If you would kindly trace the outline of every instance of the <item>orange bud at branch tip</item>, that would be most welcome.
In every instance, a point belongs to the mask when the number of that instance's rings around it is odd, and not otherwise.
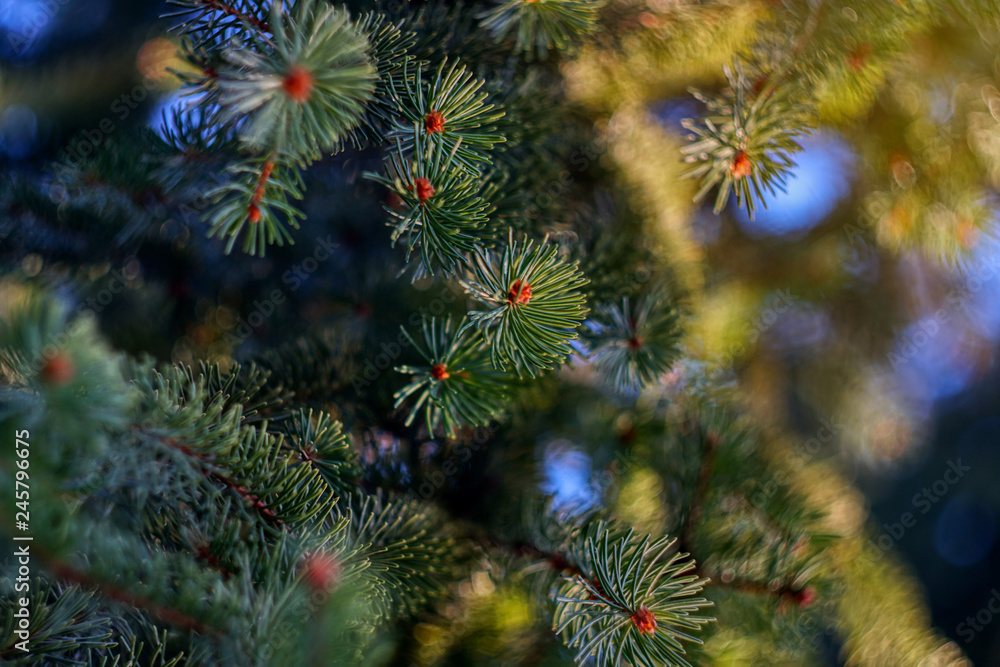
[[[432,377],[437,380],[441,380],[448,379],[450,375],[445,364],[437,364],[432,367],[431,372]]]
[[[41,378],[44,383],[51,386],[62,386],[68,384],[75,376],[75,367],[72,360],[68,354],[63,351],[59,351],[54,357],[47,359],[41,369]]]
[[[430,134],[443,132],[445,124],[445,118],[438,110],[433,110],[425,116],[424,122],[424,126],[427,133]]]
[[[421,177],[414,180],[414,191],[419,202],[424,203],[435,194],[435,189],[429,180],[429,179]]]
[[[309,99],[314,83],[314,79],[310,72],[301,66],[297,65],[289,69],[282,82],[282,89],[293,101],[299,104],[303,104]]]
[[[752,169],[752,163],[744,151],[740,150],[734,156],[730,169],[731,173],[736,180],[741,179],[749,175]]]
[[[249,222],[254,223],[259,222],[262,216],[261,210],[257,204],[251,203],[249,206],[247,215]]]
[[[325,553],[308,554],[304,560],[302,567],[303,579],[312,590],[325,592],[332,589],[338,581],[340,574],[340,565],[336,559]]]
[[[521,280],[515,280],[510,286],[507,297],[507,302],[511,304],[527,304],[530,300],[532,296],[532,288],[529,284]]]
[[[657,626],[657,622],[654,614],[644,605],[630,616],[630,619],[641,634],[651,635],[655,634]]]

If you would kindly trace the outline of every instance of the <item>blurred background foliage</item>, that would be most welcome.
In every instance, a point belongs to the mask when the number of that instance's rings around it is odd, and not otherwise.
[[[791,472],[794,484],[827,511],[829,529],[847,536],[832,559],[849,587],[841,601],[851,645],[839,648],[829,632],[819,653],[834,661],[840,649],[863,664],[908,664],[885,634],[906,635],[915,656],[934,645],[920,628],[931,622],[979,664],[1000,663],[1000,624],[989,625],[969,643],[957,628],[1000,588],[1000,486],[1000,396],[995,356],[1000,336],[1000,250],[995,229],[1000,168],[1000,15],[987,3],[957,3],[944,14],[893,2],[829,3],[812,43],[793,67],[819,93],[806,111],[815,130],[804,136],[785,190],[768,197],[752,219],[731,200],[719,216],[692,200],[699,183],[681,178],[688,132],[680,121],[704,112],[688,87],[714,93],[726,86],[722,68],[773,24],[776,0],[621,0],[601,10],[609,29],[559,66],[566,79],[567,114],[596,128],[600,142],[588,146],[538,145],[567,159],[575,192],[589,188],[587,169],[608,173],[629,196],[649,254],[670,265],[684,302],[683,358],[664,383],[627,410],[604,398],[580,403],[620,415],[604,422],[538,388],[523,432],[550,432],[535,448],[549,474],[541,483],[560,502],[590,504],[604,493],[619,513],[639,525],[663,525],[662,489],[645,452],[610,461],[606,445],[646,427],[642,412],[674,387],[731,387],[767,432],[791,434],[768,439],[769,454],[777,463],[804,456],[810,465]],[[0,201],[17,203],[0,212],[0,257],[9,273],[0,298],[14,298],[19,280],[41,281],[85,303],[94,298],[102,329],[117,348],[173,361],[230,360],[273,347],[288,333],[357,328],[376,340],[393,340],[394,311],[417,312],[441,297],[440,286],[395,289],[401,258],[388,245],[377,185],[345,181],[344,174],[378,157],[352,150],[310,171],[302,238],[331,238],[339,252],[318,263],[311,243],[270,249],[267,258],[226,259],[220,242],[205,239],[196,207],[182,222],[164,215],[163,192],[133,190],[148,165],[127,151],[132,133],[170,130],[170,109],[179,104],[177,41],[156,18],[165,8],[157,0],[0,0]],[[513,583],[497,587],[486,569],[461,586],[436,619],[416,624],[418,663],[542,661],[533,651],[551,639],[538,625],[534,598]],[[100,141],[120,143],[113,162],[88,161],[77,179],[95,193],[88,203],[55,187],[35,189],[32,179],[69,154],[108,117],[114,129]],[[398,444],[389,432],[361,445],[385,476],[399,474],[391,461]],[[745,636],[716,636],[708,647],[718,665],[755,652]],[[536,187],[555,203],[565,196],[558,174],[541,175]],[[482,478],[517,476],[521,462],[492,459]],[[559,215],[567,222],[593,214],[610,193],[598,191],[591,202]],[[878,609],[853,603],[851,589],[883,588]],[[865,9],[892,16],[874,30],[851,30]],[[971,469],[939,494],[934,486],[958,460]],[[126,286],[107,306],[96,300],[117,275]],[[605,465],[622,474],[614,489],[602,488],[599,473]],[[248,326],[252,312],[275,308],[281,316]],[[889,547],[870,560],[860,556],[885,534]],[[891,532],[906,511],[918,517],[898,538]],[[268,294],[295,284],[284,303],[267,305]],[[931,488],[927,511],[916,498]],[[333,414],[353,409],[332,400]],[[587,367],[564,371],[587,379]],[[419,468],[421,452],[406,455]]]

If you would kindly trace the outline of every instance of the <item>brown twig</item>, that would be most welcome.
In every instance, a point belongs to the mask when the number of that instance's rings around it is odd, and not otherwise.
[[[710,430],[705,437],[705,446],[693,496],[687,512],[682,523],[681,534],[678,544],[678,550],[693,554],[696,527],[703,513],[703,503],[707,493],[714,469],[720,436]],[[794,588],[786,583],[776,589],[762,583],[750,580],[734,578],[728,580],[723,577],[712,577],[696,564],[695,573],[700,577],[709,579],[714,584],[750,593],[776,597],[783,600],[792,599],[798,600],[802,595],[802,591]]]
[[[173,438],[145,430],[139,429],[142,434],[154,438],[187,456],[198,461],[202,470],[206,475],[233,490],[258,511],[264,519],[278,526],[284,527],[284,522],[257,496],[244,486],[213,468],[211,457],[193,450],[183,443]]]
[[[58,578],[75,583],[85,588],[96,589],[107,598],[142,609],[175,626],[201,634],[218,634],[217,630],[182,612],[159,604],[133,594],[116,586],[98,580],[88,574],[75,569],[67,564],[53,558],[46,558],[44,552],[36,552]]]
[[[271,32],[270,26],[265,22],[255,17],[240,12],[226,3],[219,0],[206,0],[205,6],[238,19],[253,26],[266,38],[266,34]]]
[[[264,164],[247,210],[247,214],[250,221],[255,223],[260,220],[261,214],[259,205],[263,198],[266,187],[275,166],[274,160],[269,160]]]

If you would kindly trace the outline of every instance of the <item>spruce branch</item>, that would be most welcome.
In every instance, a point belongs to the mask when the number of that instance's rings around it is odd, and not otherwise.
[[[208,477],[234,492],[245,502],[247,506],[257,511],[264,520],[278,527],[282,527],[284,523],[269,506],[243,484],[233,479],[219,469],[216,464],[214,455],[200,452],[174,438],[146,430],[139,430],[138,433],[151,438],[156,438],[165,445],[194,460],[197,464]]]
[[[298,456],[304,464],[313,467],[324,479],[332,492],[340,498],[356,490],[357,482],[361,475],[356,456],[351,449],[349,436],[343,430],[342,424],[323,412],[316,412],[311,409],[301,409],[283,424],[282,430],[289,438],[289,446]]]
[[[239,406],[243,423],[252,424],[267,418],[272,426],[288,417],[286,405],[291,398],[292,393],[279,384],[273,387],[269,380],[270,373],[252,362],[246,365],[234,364],[224,371],[218,363],[209,363],[202,361],[196,367],[184,365],[180,367],[187,378],[189,386],[196,386],[198,382],[202,382],[209,400],[223,400],[223,410],[228,410]]]
[[[147,630],[149,646],[139,640],[135,635],[126,636],[116,647],[112,656],[102,656],[101,661],[93,663],[99,667],[177,667],[182,666],[190,662],[188,655],[181,651],[170,656],[167,639],[170,633],[166,630],[160,628],[151,623],[143,623]]]
[[[208,192],[206,196],[213,202],[214,207],[209,214],[211,225],[208,238],[228,238],[225,248],[227,254],[231,251],[238,239],[242,238],[242,250],[249,254],[263,256],[269,244],[295,243],[288,228],[297,229],[304,214],[289,202],[289,198],[302,199],[305,185],[298,167],[276,162],[276,156],[266,158],[255,158],[233,164],[226,171],[233,176],[230,181]]]
[[[579,43],[584,36],[592,32],[596,27],[598,12],[604,0],[546,0],[539,2],[528,0],[497,0],[495,8],[480,14],[481,26],[492,33],[496,41],[502,41],[513,33],[517,50],[545,59],[551,50],[568,51]]]
[[[320,0],[299,0],[286,16],[279,2],[272,8],[273,48],[254,37],[248,46],[223,50],[224,61],[217,70],[213,81],[219,89],[218,99],[224,120],[233,120],[248,117],[249,121],[241,130],[240,138],[249,149],[256,152],[277,150],[295,162],[311,162],[336,148],[345,134],[358,124],[374,89],[376,71],[367,54],[369,47],[366,37],[355,28],[345,11],[335,9]]]
[[[344,393],[347,388],[351,387],[350,380],[358,368],[355,362],[360,353],[359,343],[352,337],[339,330],[333,330],[322,335],[316,334],[296,339],[282,346],[268,351],[254,361],[268,376],[268,386],[285,388],[293,393],[297,402],[315,405]]]
[[[28,655],[15,646],[21,639],[15,634],[16,622],[7,622],[0,625],[0,660],[5,664],[19,665],[38,664],[39,660],[57,661],[97,655],[114,639],[113,616],[94,592],[75,585],[63,585],[41,575],[30,578],[27,592],[15,590],[16,566],[0,576],[0,618],[13,620],[19,597],[27,597],[31,621],[27,640],[31,649]]]
[[[106,137],[88,158],[63,163],[56,183],[27,171],[0,185],[0,234],[19,273],[0,287],[0,302],[26,282],[70,279],[61,299],[98,292],[105,261],[125,262],[121,299],[100,315],[105,325],[141,300],[142,314],[177,301],[169,327],[134,321],[113,335],[125,347],[167,353],[172,335],[186,330],[182,354],[227,327],[235,287],[244,306],[261,297],[280,276],[290,312],[337,325],[265,354],[257,367],[129,362],[106,345],[93,318],[68,319],[65,305],[34,301],[0,323],[0,404],[0,488],[27,474],[11,441],[19,429],[31,430],[31,512],[38,554],[44,580],[32,590],[32,644],[38,660],[68,664],[373,664],[410,657],[422,663],[491,659],[534,664],[574,655],[580,665],[687,665],[708,655],[747,663],[805,662],[821,629],[792,627],[834,608],[850,654],[950,658],[960,650],[909,620],[913,606],[882,604],[877,627],[853,603],[859,581],[898,602],[890,569],[846,562],[857,539],[831,550],[820,515],[799,489],[816,479],[809,468],[783,477],[786,450],[726,410],[713,379],[670,382],[669,392],[634,402],[593,386],[600,379],[624,394],[659,381],[678,356],[678,307],[646,282],[679,271],[694,290],[704,288],[685,244],[687,219],[671,199],[672,170],[651,168],[656,146],[621,140],[626,107],[663,91],[666,79],[637,82],[633,72],[680,64],[686,77],[728,49],[744,47],[720,95],[697,94],[709,117],[687,123],[692,145],[685,151],[701,200],[714,190],[717,211],[735,197],[751,213],[785,183],[809,124],[876,92],[890,55],[914,48],[912,35],[965,7],[993,23],[999,0],[846,3],[838,0],[788,0],[778,3],[522,0],[349,3],[374,10],[351,18],[331,0],[168,0],[178,11],[188,108],[167,112],[159,140]],[[906,72],[902,96],[875,110],[866,141],[856,157],[881,173],[865,210],[913,230],[919,208],[955,243],[976,245],[976,224],[962,217],[997,157],[996,96],[968,71],[969,89],[950,97]],[[209,191],[210,236],[254,254],[291,242],[301,220],[306,166],[341,150],[316,169],[325,186],[309,226],[341,235],[346,249],[323,267],[322,280],[305,279],[323,260],[285,249],[277,263],[237,261],[221,273],[164,213]],[[385,195],[392,241],[419,253],[417,291],[397,295],[399,267],[362,227],[378,195]],[[478,305],[463,320],[424,317],[419,335],[395,327],[415,307],[443,313],[454,294],[423,290],[432,272],[457,280]],[[476,433],[528,388],[521,380],[558,366],[573,354],[591,358],[595,373],[547,375],[522,401],[537,412]],[[114,238],[100,258],[62,251],[95,234]],[[585,495],[566,502],[559,476],[577,462]],[[706,592],[719,604],[723,625],[704,652],[693,645],[709,638]],[[991,61],[962,46],[944,55],[972,68]],[[387,490],[440,491],[440,507]],[[587,50],[565,67],[529,61],[562,56],[583,44]],[[10,622],[0,624],[0,661],[12,658]],[[591,39],[599,20],[610,20],[623,38]],[[667,217],[667,246],[643,241]],[[14,513],[0,511],[0,533],[14,532]],[[629,187],[617,187],[610,165],[625,168]],[[415,477],[440,452],[440,473]],[[471,578],[464,546],[479,542]],[[210,266],[180,278],[186,260]],[[955,136],[982,143],[978,150],[947,142]],[[968,116],[962,98],[972,92],[978,106]],[[957,155],[935,160],[931,144]],[[132,257],[139,241],[157,247]],[[15,607],[0,596],[0,618]],[[543,495],[535,472],[552,484]]]
[[[146,611],[176,627],[204,635],[217,633],[220,631],[181,611],[165,606],[141,596],[137,595],[114,584],[98,580],[88,573],[81,571],[66,563],[60,561],[40,550],[34,552],[40,555],[41,559],[54,576],[77,585],[85,589],[97,590],[103,596],[120,603]]]
[[[93,457],[100,457],[109,447],[108,430],[126,426],[139,396],[122,377],[120,356],[112,352],[97,330],[97,323],[93,317],[70,318],[66,305],[39,293],[30,293],[25,302],[13,307],[0,322],[0,372],[8,387],[31,396],[38,409],[47,409],[59,414],[70,428],[64,431],[53,425],[45,447],[37,451],[38,460],[69,477],[87,471]]]
[[[404,366],[396,368],[398,372],[414,376],[413,380],[394,395],[396,407],[412,401],[406,425],[411,425],[416,416],[422,412],[428,431],[433,435],[440,426],[449,437],[454,437],[459,427],[484,425],[502,413],[502,406],[513,387],[514,379],[507,374],[492,367],[487,347],[480,332],[461,333],[462,323],[453,328],[450,318],[444,321],[425,317],[422,322],[423,345],[413,339],[404,327],[403,333],[427,364],[422,366]]]
[[[166,190],[171,191],[190,177],[189,171],[200,166],[212,166],[238,151],[238,143],[236,129],[233,125],[221,123],[218,106],[201,99],[196,106],[175,106],[162,112],[160,125],[161,129],[156,138],[155,152],[160,159],[158,174],[163,181]]]
[[[710,601],[696,596],[709,581],[691,573],[696,565],[680,552],[671,553],[676,541],[663,536],[654,540],[649,536],[639,537],[631,530],[625,533],[605,527],[586,539],[584,550],[587,562],[580,567],[584,575],[566,575],[557,595],[553,627],[565,643],[576,650],[575,659],[579,665],[592,658],[599,664],[618,664],[622,661],[635,665],[691,665],[684,657],[684,642],[702,643],[692,632],[715,619],[700,614],[701,609],[713,605]]]
[[[682,125],[692,133],[688,138],[691,143],[683,148],[684,161],[695,165],[683,175],[700,180],[700,187],[694,201],[702,201],[712,188],[718,188],[714,209],[717,214],[725,207],[731,193],[735,192],[738,204],[745,207],[752,218],[758,204],[764,204],[766,193],[774,194],[784,186],[794,162],[790,156],[802,149],[795,138],[808,132],[808,124],[799,104],[778,91],[755,93],[752,82],[745,76],[742,65],[738,62],[724,70],[730,87],[720,96],[713,98],[697,91],[691,92],[708,107],[709,115],[699,121],[685,120]]]
[[[191,91],[199,93],[187,112],[196,118],[220,126],[222,136],[231,131],[252,156],[227,168],[232,180],[207,193],[214,205],[207,215],[212,225],[208,236],[228,239],[225,252],[230,253],[237,239],[242,236],[244,253],[264,255],[267,245],[293,242],[288,228],[296,228],[303,215],[288,199],[301,199],[305,189],[300,170],[326,153],[341,148],[345,138],[358,126],[374,90],[378,74],[369,57],[370,42],[350,21],[346,12],[334,9],[320,0],[299,0],[287,13],[282,2],[272,5],[270,28],[274,40],[254,33],[246,44],[220,46],[217,54],[202,41],[185,47],[183,54],[204,76],[183,75]]]
[[[178,11],[166,14],[162,17],[170,19],[181,17],[182,21],[174,28],[179,32],[193,37],[198,44],[216,43],[226,36],[244,27],[248,27],[257,32],[260,38],[270,43],[271,27],[261,18],[267,15],[269,9],[267,0],[168,0],[167,4],[179,8]]]
[[[597,308],[592,330],[585,334],[597,370],[608,384],[623,392],[634,392],[653,383],[668,370],[679,355],[680,330],[678,312],[659,293],[650,293],[640,298],[635,306],[627,296],[618,304],[605,304]]]
[[[577,330],[587,314],[586,301],[582,289],[587,282],[575,264],[560,260],[558,246],[548,243],[547,238],[537,245],[532,241],[516,243],[511,230],[506,248],[499,252],[489,252],[477,247],[474,257],[473,279],[460,281],[467,293],[489,309],[471,312],[464,328],[476,327],[482,330],[491,347],[491,359],[494,367],[503,369],[511,364],[519,375],[526,373],[533,376],[562,362],[571,351],[570,342],[577,337]]]
[[[364,573],[370,586],[369,595],[378,618],[387,619],[397,615],[412,615],[429,600],[442,592],[449,573],[456,565],[455,542],[445,533],[442,519],[431,507],[400,497],[391,497],[380,490],[374,494],[350,498],[345,511],[350,518],[350,543],[369,563]]]
[[[428,142],[418,133],[413,141],[414,153],[410,157],[399,140],[388,157],[385,174],[365,173],[366,177],[388,187],[402,202],[399,209],[386,205],[386,210],[394,220],[393,244],[403,238],[407,249],[407,260],[414,249],[419,247],[423,266],[429,274],[440,268],[447,272],[454,271],[470,252],[482,245],[477,232],[486,225],[490,206],[480,195],[480,185],[477,179],[456,165],[457,143],[449,152],[443,143]]]
[[[60,489],[48,470],[36,469],[32,479],[32,489],[39,492],[33,499],[31,515],[34,521],[57,528],[42,536],[36,535],[31,545],[32,558],[54,577],[96,591],[104,597],[139,609],[177,627],[222,640],[239,605],[237,590],[223,583],[221,575],[203,569],[185,554],[172,552],[146,541],[106,517],[92,513],[75,498]],[[13,478],[6,465],[0,465],[0,478],[13,487]],[[13,530],[6,517],[1,515],[5,531]]]
[[[419,64],[414,75],[410,76],[405,62],[399,82],[390,78],[390,91],[402,118],[398,118],[390,136],[398,139],[404,151],[415,151],[419,156],[419,148],[415,146],[418,137],[423,137],[425,143],[439,145],[445,154],[454,154],[455,163],[475,175],[480,174],[486,164],[490,163],[489,154],[495,144],[505,141],[504,136],[497,133],[493,124],[505,115],[502,110],[495,110],[494,105],[484,103],[489,94],[481,90],[484,82],[473,78],[472,73],[455,61],[449,68],[446,58],[441,63],[431,81],[424,82],[422,69]]]
[[[409,54],[416,40],[414,33],[404,27],[402,22],[391,22],[384,13],[368,12],[356,20],[357,31],[366,36],[369,46],[367,53],[377,73],[371,99],[366,108],[362,121],[349,131],[350,142],[356,147],[383,144],[397,116],[397,105],[391,94],[391,88],[406,76],[404,68],[414,58]]]
[[[313,523],[324,516],[334,502],[330,489],[317,470],[307,466],[289,465],[294,455],[284,446],[282,437],[267,432],[267,421],[258,427],[242,423],[241,406],[227,406],[226,397],[207,392],[202,379],[193,384],[183,369],[168,366],[160,372],[152,372],[146,367],[140,366],[133,370],[134,383],[141,391],[143,402],[135,419],[136,431],[159,442],[185,456],[199,473],[212,478],[236,494],[269,525],[294,530]]]
[[[693,553],[703,561],[699,573],[712,576],[712,585],[778,600],[782,609],[788,606],[806,607],[827,584],[820,575],[823,561],[822,547],[834,538],[813,529],[817,515],[774,478],[774,472],[767,469],[758,452],[760,434],[749,428],[726,409],[702,411],[688,415],[691,423],[668,436],[663,452],[665,461],[685,457],[698,459],[698,468],[675,475],[686,482],[691,491],[677,501],[683,508],[677,530],[680,536],[679,549]],[[767,480],[769,493],[758,494],[762,480]],[[661,470],[663,463],[653,462]]]

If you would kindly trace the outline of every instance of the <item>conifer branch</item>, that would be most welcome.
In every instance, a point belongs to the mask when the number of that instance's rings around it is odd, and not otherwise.
[[[43,561],[56,578],[74,583],[84,588],[97,590],[106,598],[143,610],[176,627],[204,635],[217,634],[221,632],[180,611],[153,602],[114,585],[96,579],[87,573],[74,568],[68,564],[52,557],[43,550],[37,548],[32,551]]]
[[[403,333],[427,364],[423,366],[404,366],[395,368],[398,372],[415,376],[413,381],[394,395],[396,408],[411,400],[413,404],[405,425],[411,425],[416,415],[422,411],[428,431],[433,434],[441,426],[449,437],[454,437],[458,428],[465,426],[482,426],[501,414],[503,403],[514,388],[514,378],[491,367],[487,346],[479,332],[462,333],[462,322],[454,328],[450,319],[440,323],[436,318],[423,318],[423,345],[414,340],[404,327]]]
[[[700,609],[713,605],[707,599],[694,597],[708,581],[690,573],[696,565],[679,552],[669,555],[676,541],[663,538],[653,540],[649,537],[640,538],[631,531],[616,532],[601,526],[586,540],[582,553],[588,561],[584,570],[587,576],[572,575],[565,580],[556,598],[557,607],[552,627],[575,652],[578,663],[592,657],[600,664],[614,664],[624,659],[634,664],[653,664],[690,665],[683,656],[685,652],[682,641],[701,643],[701,639],[687,631],[695,631],[715,619],[699,615]]]
[[[565,51],[571,49],[586,35],[595,30],[598,10],[603,5],[603,0],[546,0],[542,2],[519,0],[497,0],[497,7],[480,15],[483,27],[491,32],[499,42],[512,34],[515,38],[515,46],[518,50],[542,59],[546,58],[550,49]]]
[[[276,526],[283,527],[285,523],[264,502],[247,488],[229,477],[216,468],[211,455],[201,453],[196,451],[174,438],[141,428],[135,430],[142,435],[155,439],[171,448],[196,461],[200,470],[208,477],[220,483],[233,491],[243,499],[247,504],[258,512],[263,519]]]
[[[597,369],[609,385],[622,392],[634,392],[657,381],[661,375],[667,372],[679,354],[680,331],[678,314],[672,303],[661,294],[654,292],[641,297],[634,306],[627,296],[618,304],[603,304],[599,306],[590,326],[583,334]]]
[[[398,208],[386,204],[384,208],[394,220],[391,238],[394,245],[401,240],[406,244],[406,257],[419,248],[423,268],[430,274],[442,269],[446,272],[456,272],[469,252],[482,245],[481,230],[487,223],[490,206],[480,195],[480,184],[474,176],[458,166],[456,156],[460,141],[448,151],[446,143],[429,141],[417,133],[413,138],[413,156],[408,155],[399,139],[388,157],[385,174],[366,173],[365,177],[385,185],[401,202]]]
[[[545,239],[537,246],[532,240],[525,243],[515,241],[512,229],[506,247],[499,253],[477,248],[474,256],[473,279],[460,281],[466,291],[489,309],[471,312],[465,328],[474,326],[480,329],[491,346],[491,356],[494,367],[502,369],[512,365],[517,374],[534,376],[563,362],[570,352],[570,341],[577,337],[577,329],[588,313],[582,289],[588,282],[574,263],[565,262],[558,257],[559,248]]]
[[[859,206],[876,221],[864,240],[896,248],[909,239],[974,247],[986,206],[975,199],[1000,182],[999,94],[978,81],[993,66],[991,42],[934,51],[934,69],[960,83],[951,97],[921,78],[926,53],[889,68],[890,57],[940,43],[958,15],[997,28],[995,2],[606,2],[602,0],[351,2],[351,10],[327,0],[167,0],[175,21],[186,106],[170,106],[159,129],[93,140],[52,172],[33,163],[53,132],[27,132],[0,145],[15,177],[0,182],[0,254],[17,270],[0,284],[0,486],[30,485],[31,514],[33,549],[43,570],[27,604],[0,596],[0,616],[19,605],[30,607],[33,659],[70,664],[377,664],[402,657],[426,664],[472,661],[680,666],[718,658],[737,663],[813,663],[819,652],[799,624],[835,613],[840,642],[857,661],[883,664],[887,653],[940,662],[960,652],[919,622],[898,570],[846,560],[857,541],[827,534],[829,523],[800,490],[819,479],[808,466],[789,481],[770,431],[760,432],[693,354],[728,342],[733,318],[779,277],[777,266],[746,267],[769,249],[729,234],[699,226],[689,202],[678,202],[669,132],[633,131],[636,112],[719,60],[730,62],[721,91],[694,94],[707,110],[684,124],[692,139],[684,151],[699,201],[712,194],[717,212],[735,201],[752,215],[792,174],[801,137],[814,126],[849,119],[840,135],[859,162],[853,187],[824,225]],[[817,300],[849,283],[823,271],[794,275]],[[293,245],[300,224],[321,244],[276,250],[268,261],[215,255]],[[145,74],[176,57],[162,40],[150,40],[137,59]],[[4,116],[10,130],[34,123],[30,98]],[[159,359],[221,359],[197,366],[132,360],[145,351]],[[378,245],[380,204],[399,256]],[[3,659],[17,659],[10,622],[0,630]],[[682,347],[682,314],[691,309],[693,349]],[[812,267],[827,253],[843,254],[840,242],[810,249]],[[0,533],[28,529],[9,512],[0,514]],[[899,286],[876,280],[873,289],[890,304]],[[40,97],[73,88],[60,74]],[[884,589],[877,621],[861,612]],[[261,366],[226,366],[246,350]],[[712,631],[708,596],[720,606],[718,633]],[[705,273],[694,263],[722,257],[725,264]],[[270,351],[305,325],[311,332]],[[860,351],[879,336],[840,348]]]
[[[274,161],[269,158],[264,164],[250,200],[247,212],[247,218],[251,223],[255,223],[259,222],[262,215],[260,211],[260,204],[263,198],[264,192],[275,165]]]
[[[401,91],[394,78],[389,80],[391,94],[403,118],[398,118],[389,137],[398,139],[402,151],[412,151],[420,159],[421,153],[419,144],[440,146],[443,153],[453,155],[455,164],[478,177],[490,163],[489,154],[495,145],[505,141],[505,137],[496,132],[495,124],[505,113],[485,101],[488,93],[480,91],[484,82],[473,78],[472,73],[456,62],[446,69],[447,61],[443,60],[432,80],[425,85],[422,70],[419,65],[415,74],[408,75],[408,63],[403,62]]]
[[[230,4],[219,0],[201,0],[202,4],[209,8],[234,17],[254,27],[261,33],[270,33],[271,30],[267,23],[256,17],[245,13],[240,12]]]
[[[175,29],[194,38],[197,45],[205,45],[222,41],[226,34],[242,27],[247,27],[255,31],[258,38],[267,44],[273,46],[270,36],[271,28],[257,13],[264,13],[269,9],[265,0],[236,0],[232,3],[221,0],[167,0],[168,5],[181,8],[177,11],[165,14],[164,18],[186,17]]]

